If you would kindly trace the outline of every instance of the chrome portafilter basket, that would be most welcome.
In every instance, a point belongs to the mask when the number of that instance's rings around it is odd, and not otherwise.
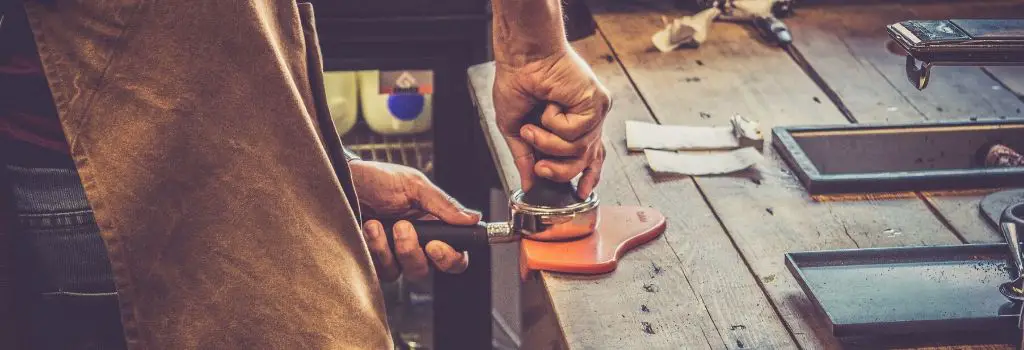
[[[516,190],[510,195],[511,230],[526,239],[545,241],[558,241],[575,239],[583,237],[592,233],[598,222],[598,211],[599,201],[595,193],[591,193],[587,198],[580,202],[564,207],[553,207],[529,204],[523,201],[525,193],[521,190]]]

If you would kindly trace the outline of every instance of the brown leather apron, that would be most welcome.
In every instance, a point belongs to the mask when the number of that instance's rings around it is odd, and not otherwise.
[[[185,1],[127,0],[57,0],[52,6],[29,2],[25,6],[60,118],[113,265],[128,345],[134,349],[388,349],[392,347],[382,297],[367,248],[359,230],[357,202],[339,140],[324,103],[321,62],[311,4],[285,0]]]

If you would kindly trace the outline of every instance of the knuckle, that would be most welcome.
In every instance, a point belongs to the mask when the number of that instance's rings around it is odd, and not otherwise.
[[[396,248],[396,254],[400,260],[407,261],[405,260],[415,259],[419,251],[419,247],[412,244],[399,244]]]

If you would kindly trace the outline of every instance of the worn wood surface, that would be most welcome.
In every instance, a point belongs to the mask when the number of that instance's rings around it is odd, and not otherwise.
[[[665,177],[651,175],[641,154],[627,153],[624,142],[624,120],[693,125],[725,125],[734,113],[759,121],[765,130],[776,125],[849,123],[848,116],[859,122],[895,122],[962,117],[974,113],[1015,113],[1024,82],[1011,83],[1024,73],[1003,67],[982,69],[961,66],[937,75],[928,90],[917,92],[902,75],[902,58],[886,52],[884,38],[858,22],[876,24],[904,16],[940,16],[921,9],[883,4],[867,7],[839,6],[837,12],[819,8],[801,9],[788,21],[798,41],[797,54],[810,63],[821,76],[851,113],[845,115],[786,51],[763,44],[751,28],[736,23],[716,23],[708,40],[698,49],[682,49],[664,54],[652,48],[648,37],[662,26],[660,16],[682,16],[669,0],[589,0],[600,33],[574,45],[612,92],[616,102],[605,126],[605,143],[609,154],[599,192],[604,204],[655,206],[670,218],[666,235],[626,256],[617,272],[589,278],[546,273],[541,276],[569,348],[678,348],[785,349],[880,348],[877,339],[841,343],[830,335],[825,319],[818,314],[783,264],[783,253],[798,251],[864,247],[939,245],[998,240],[993,232],[978,229],[977,194],[904,194],[898,199],[818,202],[809,197],[770,146],[765,161],[753,171],[735,176],[705,177]],[[493,65],[481,65],[470,70],[475,99],[506,189],[518,188],[518,176],[507,150],[494,125],[490,99]],[[905,339],[904,344],[928,345],[920,339]],[[974,349],[1007,348],[995,345],[968,347]],[[970,89],[986,85],[988,90]]]
[[[977,118],[1023,118],[1021,110],[1024,106],[1018,96],[1003,86],[1014,84],[1019,87],[1016,77],[1024,77],[1018,70],[1001,67],[992,69],[993,75],[977,67],[934,67],[928,88],[920,92],[905,78],[904,57],[886,48],[892,46],[884,25],[910,19],[989,18],[1024,16],[1024,3],[1017,1],[992,1],[983,3],[896,4],[801,7],[796,15],[786,21],[795,36],[794,46],[810,65],[837,94],[854,119],[861,123],[909,122]],[[980,199],[988,190],[962,193],[924,193],[923,197],[964,241],[975,243],[1002,241],[1001,236],[981,219],[977,206]],[[996,74],[1005,76],[1001,81],[993,79]]]
[[[678,15],[667,2],[650,2],[640,5],[609,1],[592,1],[591,6],[600,27],[658,120],[666,124],[706,125],[721,124],[730,116],[737,113],[760,122],[766,130],[774,125],[795,124],[838,124],[848,122],[784,51],[757,43],[748,28],[735,24],[715,24],[708,41],[696,50],[681,50],[664,54],[650,51],[648,43],[634,39],[659,28],[661,14]],[[808,198],[793,176],[783,171],[785,165],[769,150],[769,157],[758,173],[762,178],[757,182],[741,177],[697,177],[698,186],[774,302],[801,346],[810,348],[838,346],[825,328],[826,324],[810,308],[810,304],[784,266],[781,257],[785,252],[842,248],[919,245],[958,244],[958,240],[921,200],[915,198],[880,201],[858,201],[817,203]]]
[[[630,348],[639,341],[665,348],[722,348],[722,343],[701,299],[696,296],[682,268],[682,264],[664,238],[676,232],[681,222],[694,222],[685,225],[699,227],[701,220],[710,221],[702,226],[718,227],[707,208],[698,198],[690,209],[694,216],[676,216],[669,223],[666,235],[631,252],[620,262],[617,271],[603,276],[583,277],[545,273],[541,275],[569,346],[573,348]],[[493,78],[493,65],[477,66],[471,72],[471,81],[484,124],[492,138],[495,160],[504,175],[506,190],[518,188],[519,179],[510,155],[494,123],[491,89]],[[597,191],[604,205],[639,205],[638,197],[631,189],[630,178],[638,176],[627,172],[627,155],[613,151],[613,138],[606,138],[606,145],[609,149],[602,181]],[[608,126],[606,133],[624,132],[621,127]],[[598,70],[601,62],[591,62]],[[616,116],[625,117],[624,113],[614,112]],[[643,311],[645,305],[649,311]]]

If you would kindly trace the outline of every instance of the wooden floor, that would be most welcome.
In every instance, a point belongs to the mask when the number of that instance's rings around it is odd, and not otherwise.
[[[1001,236],[982,221],[976,205],[984,191],[965,194],[907,193],[898,199],[869,199],[849,201],[816,201],[810,198],[771,147],[766,147],[767,159],[749,176],[655,178],[648,170],[643,155],[626,151],[624,120],[691,125],[727,125],[735,113],[760,122],[766,131],[773,126],[802,124],[886,123],[967,118],[1023,118],[1024,68],[937,67],[928,88],[918,92],[904,77],[904,59],[887,51],[884,25],[906,19],[1024,17],[1024,1],[968,1],[963,3],[799,6],[794,16],[786,19],[796,41],[788,50],[764,44],[753,29],[737,23],[715,23],[707,41],[699,48],[660,53],[651,46],[650,36],[662,27],[661,16],[674,17],[689,14],[673,6],[672,0],[588,0],[600,32],[573,44],[615,96],[614,106],[605,124],[605,145],[609,151],[598,193],[604,203],[651,206],[666,214],[670,222],[663,237],[628,254],[616,272],[590,279],[544,272],[542,280],[561,334],[555,348],[606,349],[815,349],[891,347],[999,349],[1011,347],[997,344],[963,347],[943,347],[945,342],[980,341],[955,334],[948,339],[835,339],[783,263],[786,252],[847,248],[942,245],[1001,241]],[[507,189],[518,186],[518,175],[493,122],[490,88],[493,65],[471,68],[470,75],[483,124]]]

